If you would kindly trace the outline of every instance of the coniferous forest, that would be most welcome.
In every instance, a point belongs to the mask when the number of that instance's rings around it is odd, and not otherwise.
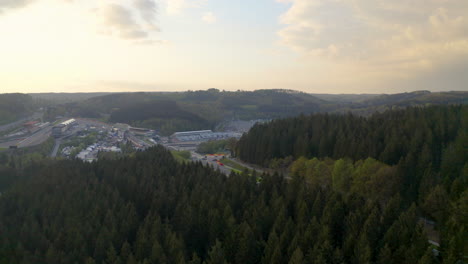
[[[13,180],[1,187],[0,206],[0,263],[201,263],[211,264],[226,263],[330,263],[334,264],[389,263],[463,263],[467,257],[468,191],[468,108],[464,106],[443,106],[390,111],[365,118],[348,115],[332,115],[322,114],[279,120],[256,126],[237,143],[236,153],[242,160],[267,166],[282,159],[291,159],[287,178],[278,173],[258,175],[254,173],[232,174],[228,177],[200,163],[178,163],[163,147],[155,147],[117,160],[103,159],[89,164],[74,160],[51,161],[45,160],[21,163],[13,156],[0,156],[2,177]],[[436,249],[427,242],[437,236],[441,246]],[[431,230],[421,223],[427,220],[434,223]]]

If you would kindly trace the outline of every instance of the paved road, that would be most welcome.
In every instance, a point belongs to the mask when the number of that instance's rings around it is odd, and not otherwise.
[[[200,161],[205,165],[211,165],[214,169],[218,169],[224,174],[228,176],[230,175],[233,168],[230,167],[225,165],[222,166],[217,163],[218,162],[213,159],[218,159],[218,157],[214,156],[207,156],[207,158],[205,161],[204,158],[205,156],[198,153],[194,151],[191,151],[192,159],[195,161]]]
[[[56,157],[57,155],[58,150],[60,146],[62,138],[61,140],[61,138],[57,138],[56,140],[55,138],[55,144],[53,149],[50,155],[52,157]]]
[[[19,126],[25,122],[29,121],[30,120],[38,119],[42,117],[42,113],[34,113],[34,114],[28,117],[23,118],[14,122],[0,126],[0,132],[3,131],[5,131]]]
[[[19,142],[18,147],[21,148],[33,146],[38,145],[44,142],[49,138],[51,134],[52,126],[48,126],[40,130],[31,136]]]
[[[32,135],[25,138],[23,138],[2,142],[0,144],[0,148],[8,148],[11,146],[17,146],[20,148],[30,147],[33,146],[38,145],[44,142],[50,137],[51,133],[52,126],[48,126],[38,131]]]
[[[248,164],[236,158],[231,158],[229,159],[248,169],[253,171],[254,169],[257,173],[261,174],[267,171],[268,170],[259,166],[251,165],[253,164]]]
[[[19,140],[12,140],[14,141],[9,141],[1,142],[0,144],[0,148],[9,148],[11,146],[15,146],[21,141]]]
[[[139,147],[143,148],[147,148],[153,146],[144,141],[139,139],[130,133],[127,134],[127,139],[131,141],[133,143],[139,145]]]

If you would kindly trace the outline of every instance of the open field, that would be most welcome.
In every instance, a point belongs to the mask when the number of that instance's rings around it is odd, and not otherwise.
[[[190,161],[191,153],[187,151],[180,151],[172,150],[170,151],[174,158],[179,162],[185,162]]]
[[[223,159],[222,158],[220,162],[232,168],[237,172],[242,172],[249,169],[243,166],[236,162],[226,158]]]

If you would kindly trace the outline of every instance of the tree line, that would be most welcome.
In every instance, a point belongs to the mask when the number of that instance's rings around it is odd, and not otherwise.
[[[78,160],[55,160],[7,155],[0,155],[0,179],[7,177],[7,182],[0,181],[0,263],[129,263],[189,263],[194,264],[235,263],[330,263],[334,264],[391,263],[446,264],[464,260],[466,252],[468,189],[468,147],[466,106],[415,108],[381,114],[365,119],[352,116],[317,115],[277,121],[256,127],[240,140],[239,145],[263,128],[265,138],[275,135],[295,137],[293,133],[279,124],[290,125],[295,132],[302,131],[303,121],[328,119],[326,128],[334,134],[333,124],[347,133],[380,129],[378,124],[389,130],[395,124],[394,130],[407,133],[408,144],[414,144],[393,163],[370,154],[359,156],[335,155],[284,155],[291,158],[289,179],[277,174],[233,174],[228,177],[199,162],[178,163],[166,149],[158,147],[126,156],[86,163]],[[421,217],[434,220],[441,244],[436,255],[428,242],[428,234],[421,224]],[[363,146],[380,144],[376,140]],[[285,128],[277,131],[268,126]],[[357,141],[364,135],[356,134]],[[368,140],[379,139],[368,136]]]
[[[240,139],[236,147],[236,154],[245,161],[275,168],[287,167],[293,175],[298,174],[311,180],[320,182],[327,178],[332,187],[348,190],[364,190],[370,194],[376,191],[386,193],[396,187],[405,205],[415,203],[418,209],[418,215],[434,220],[436,230],[440,232],[442,247],[445,251],[448,263],[454,263],[468,254],[463,237],[467,237],[468,221],[466,214],[468,193],[468,105],[452,106],[411,107],[406,109],[377,113],[367,118],[351,115],[341,115],[317,114],[273,121],[267,124],[256,125],[251,131]],[[385,175],[372,179],[359,176],[361,160],[374,160],[391,167],[393,171],[398,171],[398,176]],[[326,170],[326,166],[320,165],[327,161],[338,160],[333,167]],[[336,170],[344,172],[335,175]],[[389,168],[381,172],[389,172]]]
[[[178,163],[162,146],[115,160],[104,159],[93,163],[85,163],[75,160],[33,163],[20,170],[13,170],[21,180],[0,195],[0,263],[193,263],[243,263],[440,263],[441,259],[434,257],[419,221],[417,205],[404,202],[399,189],[400,172],[396,168],[371,159],[356,162],[324,160],[298,160],[292,171],[292,180],[287,180],[279,175],[261,175],[262,181],[257,182],[257,175],[233,174],[229,177],[199,163]],[[457,259],[459,251],[448,248],[444,253],[449,260]],[[381,180],[394,187],[386,189]],[[304,173],[313,166],[314,174]],[[349,174],[357,180],[349,182]],[[376,184],[380,189],[373,189]]]
[[[461,132],[466,133],[468,126],[468,106],[455,106],[412,107],[402,110],[387,111],[383,113],[377,113],[367,118],[350,114],[345,115],[325,114],[302,115],[294,118],[278,119],[266,124],[258,124],[238,141],[236,152],[239,158],[249,162],[266,166],[275,158],[284,158],[291,156],[295,159],[303,156],[308,158],[315,157],[321,158],[326,157],[337,159],[344,157],[348,157],[355,160],[371,157],[391,165],[396,164],[402,159],[410,157],[417,158],[422,153],[427,163],[431,163],[433,167],[439,168],[443,151]]]
[[[1,125],[16,121],[18,119],[27,115],[28,114],[32,113],[36,105],[32,97],[28,95],[24,94],[14,93],[16,94],[0,94],[0,125]]]

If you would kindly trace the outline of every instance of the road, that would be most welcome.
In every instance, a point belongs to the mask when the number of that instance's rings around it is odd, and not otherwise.
[[[139,148],[143,148],[143,149],[153,146],[144,141],[139,139],[131,133],[129,133],[131,132],[127,133],[127,139],[135,146]]]
[[[28,117],[23,118],[12,123],[7,124],[0,126],[0,132],[8,130],[19,126],[25,122],[32,120],[41,118],[42,117],[42,113],[37,113],[37,112],[32,115]]]
[[[19,148],[31,147],[32,146],[38,145],[44,142],[49,138],[51,134],[52,126],[50,125],[38,131],[32,135],[28,137],[9,141],[1,142],[0,144],[0,148],[8,148],[11,146],[16,146]]]
[[[228,176],[230,175],[233,168],[230,167],[225,165],[220,165],[214,160],[219,158],[215,156],[207,156],[206,160],[203,158],[206,157],[194,151],[191,151],[192,159],[195,161],[200,161],[205,165],[211,165],[214,169],[218,169],[224,174]]]
[[[16,146],[19,148],[23,148],[38,145],[46,141],[51,135],[53,125],[51,124],[47,126],[36,132],[32,135],[27,137],[3,142],[0,142],[0,148],[8,148],[11,146]],[[97,127],[101,127],[106,130],[108,130],[112,127],[110,125],[97,121],[86,119],[77,119],[79,125],[84,125],[89,124]],[[55,156],[57,154],[58,148],[61,142],[61,139],[57,139],[56,144],[54,148],[54,152],[51,153],[51,156]],[[69,136],[70,135],[77,132],[80,128],[75,128],[68,132]],[[36,113],[34,117],[40,118],[42,114]],[[24,119],[16,122],[20,124],[25,121]],[[11,126],[14,124],[12,123],[7,126]],[[28,118],[32,118],[32,116]]]
[[[58,150],[60,146],[61,142],[62,139],[60,138],[56,138],[55,140],[55,144],[50,156],[52,157],[56,157],[57,155]]]
[[[44,142],[49,138],[51,134],[52,126],[48,126],[44,128],[36,132],[36,133],[29,137],[19,142],[18,147],[21,148],[33,146],[38,145]]]

